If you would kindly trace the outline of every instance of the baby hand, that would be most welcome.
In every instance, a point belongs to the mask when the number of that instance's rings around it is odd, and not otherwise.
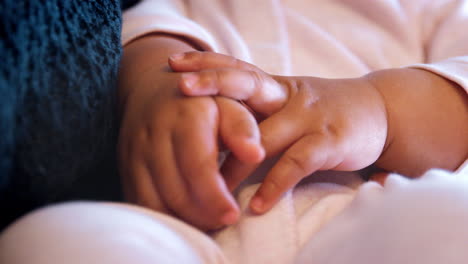
[[[381,95],[365,78],[345,79],[327,79],[308,77],[271,76],[252,65],[225,55],[213,53],[191,52],[181,56],[175,56],[169,61],[172,69],[180,72],[199,71],[195,73],[184,73],[179,86],[185,95],[196,96],[219,95],[243,101],[264,120],[259,125],[262,143],[268,158],[284,152],[279,160],[268,173],[249,206],[257,213],[262,213],[270,209],[283,193],[294,186],[303,178],[318,170],[341,170],[348,171],[361,169],[375,162],[383,150],[386,141],[387,129],[386,109]],[[232,190],[255,169],[257,165],[243,165],[236,157],[231,157],[225,163],[223,171],[228,187]]]
[[[121,85],[131,85],[139,88],[128,95],[124,108],[119,141],[120,170],[123,178],[126,197],[132,202],[158,210],[174,214],[186,221],[203,229],[210,229],[236,222],[239,213],[237,205],[219,172],[217,160],[219,138],[241,161],[253,163],[261,161],[265,155],[260,143],[260,138],[257,124],[253,116],[238,102],[227,98],[197,97],[187,97],[180,94],[177,86],[180,80],[180,73],[149,71],[130,82],[122,78]]]

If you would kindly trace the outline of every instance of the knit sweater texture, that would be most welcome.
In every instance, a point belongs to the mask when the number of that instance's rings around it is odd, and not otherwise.
[[[2,0],[0,11],[2,22],[0,26],[0,136],[0,225],[0,229],[26,212],[51,203],[76,199],[98,199],[115,200],[120,198],[120,187],[116,171],[115,150],[118,127],[115,111],[117,75],[121,52],[120,36],[121,26],[121,7],[126,7],[136,1],[100,0],[70,0]]]

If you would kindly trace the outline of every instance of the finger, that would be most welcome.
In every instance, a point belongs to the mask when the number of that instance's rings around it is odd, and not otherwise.
[[[327,141],[323,136],[314,134],[303,137],[290,148],[284,154],[267,175],[251,201],[250,208],[257,213],[263,213],[269,210],[281,197],[286,191],[294,187],[300,180],[314,172],[325,167],[328,162],[328,154],[331,148]]]
[[[119,170],[123,188],[124,196],[127,201],[151,208],[164,213],[169,213],[169,211],[161,199],[148,169],[144,163],[144,158],[141,158],[140,148],[136,147],[139,144],[129,144],[129,142],[120,140],[118,145],[119,153]],[[121,133],[126,134],[126,129]]]
[[[172,69],[177,72],[199,71],[202,70],[220,68],[229,68],[245,70],[262,72],[264,72],[257,67],[251,64],[235,58],[231,56],[225,55],[219,53],[209,52],[192,51],[192,52],[183,53],[175,54],[169,57],[169,64]]]
[[[235,156],[231,154],[226,159],[221,168],[221,173],[223,176],[226,185],[229,191],[232,192],[239,186],[242,181],[251,175],[253,171],[255,171],[259,164],[246,163],[241,161]]]
[[[175,155],[179,170],[189,189],[193,200],[198,206],[204,217],[211,219],[214,223],[227,225],[232,224],[237,221],[238,215],[238,207],[232,196],[227,189],[221,176],[218,170],[217,157],[218,157],[217,134],[218,114],[216,104],[212,98],[185,98],[193,106],[189,109],[196,109],[196,111],[188,111],[185,115],[180,115],[178,123],[184,125],[179,127],[175,127],[172,139],[174,146]]]
[[[216,97],[215,100],[218,107],[219,115],[219,129],[221,137],[224,143],[236,156],[240,160],[247,163],[258,163],[262,161],[265,155],[265,151],[261,145],[260,132],[256,121],[252,114],[242,105],[238,102],[233,100],[221,97]]]
[[[247,105],[257,112],[268,116],[280,110],[286,102],[288,95],[287,87],[281,85],[268,75],[252,71],[247,71],[228,69],[219,69],[215,70],[207,70],[194,73],[183,73],[181,79],[179,86],[182,91],[185,95],[192,96],[220,95],[237,100],[244,100]]]
[[[290,114],[289,106],[287,106],[282,110],[259,124],[260,134],[261,132],[261,144],[265,150],[265,157],[270,158],[275,156],[284,151],[300,138],[304,132],[300,127],[301,121]],[[221,171],[228,187],[232,192],[244,179],[248,177],[257,169],[258,165],[254,164],[247,164],[243,163],[234,157],[230,156],[223,165]]]
[[[132,200],[131,201],[137,204],[146,206],[154,210],[168,214],[172,213],[166,206],[162,200],[159,194],[158,189],[153,180],[151,176],[147,167],[140,161],[133,161],[131,166],[129,178],[130,176],[133,180],[133,188],[130,190],[126,187],[127,193]]]
[[[206,220],[199,214],[199,210],[192,203],[188,187],[179,174],[173,151],[173,146],[171,142],[171,136],[169,132],[165,133],[156,133],[153,137],[158,139],[153,143],[152,147],[147,148],[145,163],[147,164],[151,178],[160,194],[161,198],[170,210],[186,221],[198,226],[203,225]],[[140,188],[144,189],[149,182],[141,181],[139,184]]]

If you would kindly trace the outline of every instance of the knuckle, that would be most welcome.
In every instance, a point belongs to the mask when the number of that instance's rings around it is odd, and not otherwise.
[[[212,117],[215,113],[216,115],[218,111],[217,105],[213,98],[209,97],[204,97],[206,98],[190,98],[188,99],[193,99],[191,103],[194,104],[188,109],[188,113],[192,119],[194,119],[199,116],[207,117],[208,116]]]
[[[286,186],[286,185],[282,179],[278,177],[273,177],[269,179],[268,182],[270,193],[279,193],[283,192]]]
[[[330,137],[336,139],[340,138],[339,137],[339,130],[335,124],[331,123],[326,123],[328,124],[325,124],[323,129],[325,134]]]
[[[176,107],[176,112],[175,116],[178,120],[173,120],[179,123],[184,123],[179,120],[195,120],[196,118],[205,114],[213,112],[217,109],[215,104],[212,98],[200,98],[183,98],[179,103],[177,109]]]
[[[218,85],[222,84],[223,80],[226,80],[230,71],[228,70],[216,70],[212,71],[213,74],[213,78],[216,84]]]
[[[229,64],[233,65],[234,68],[239,69],[247,69],[249,68],[245,67],[245,63],[242,61],[234,57],[231,57],[231,63]]]
[[[257,89],[261,88],[264,82],[264,78],[265,79],[263,75],[256,71],[248,71],[252,79],[253,83],[254,84],[252,84],[255,89]]]
[[[202,53],[203,52],[195,51],[191,51],[193,52],[189,52],[185,54],[186,58],[187,59],[188,59],[192,62],[194,62],[198,64],[199,64],[201,59],[203,58]]]
[[[118,156],[122,162],[131,157],[137,157],[144,153],[145,148],[143,147],[153,143],[152,136],[153,130],[147,126],[143,126],[138,129],[129,137],[124,140],[123,139],[119,140],[118,145],[118,150],[119,154]]]
[[[289,86],[296,91],[307,92],[311,90],[309,83],[303,82],[305,81],[301,79],[298,79],[288,82],[288,86]]]
[[[292,98],[296,95],[301,95],[299,94],[307,93],[310,89],[305,87],[306,85],[303,80],[299,79],[277,77],[279,78],[275,78],[275,80],[280,86],[285,87],[286,95],[287,93],[287,98],[291,99]]]
[[[285,163],[290,166],[294,167],[297,170],[303,174],[307,174],[309,173],[307,164],[308,160],[307,162],[308,157],[305,156],[307,155],[302,155],[304,156],[300,157],[296,155],[286,155],[285,158]]]
[[[242,60],[236,58],[232,58],[236,61],[232,64],[236,67],[235,68],[244,70],[253,71],[255,72],[260,71],[261,73],[261,70],[255,66]]]
[[[318,123],[322,123],[317,129],[318,134],[324,141],[329,143],[332,144],[340,143],[342,137],[341,136],[341,132],[338,124],[330,122],[322,121]]]

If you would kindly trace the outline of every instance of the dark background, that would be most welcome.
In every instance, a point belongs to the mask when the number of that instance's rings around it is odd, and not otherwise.
[[[115,152],[118,129],[118,120],[115,112],[117,73],[122,50],[120,42],[122,8],[129,7],[139,1],[85,0],[0,0],[0,7],[0,90],[0,230],[20,216],[38,207],[57,202],[80,199],[99,200],[121,200],[120,183],[116,167]]]

